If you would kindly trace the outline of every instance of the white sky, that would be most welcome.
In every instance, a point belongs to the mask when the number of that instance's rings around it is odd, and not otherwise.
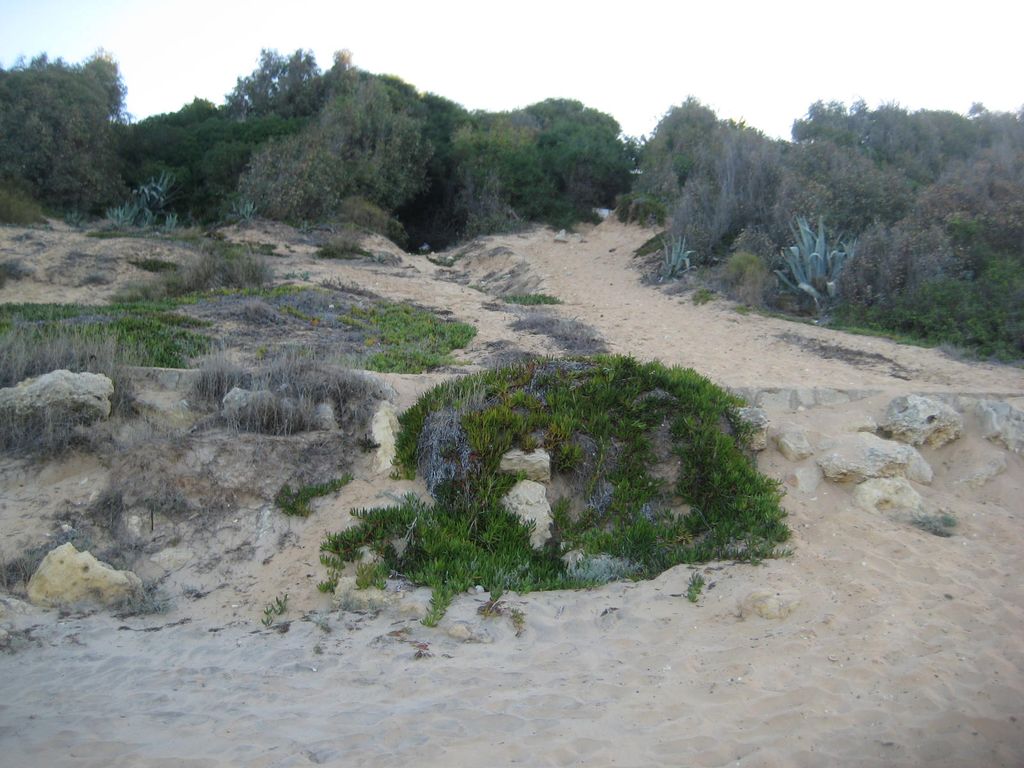
[[[300,47],[313,50],[321,67],[330,67],[334,50],[348,48],[360,69],[399,76],[422,91],[432,91],[473,109],[506,110],[552,97],[574,98],[614,116],[628,135],[648,134],[667,110],[692,94],[716,110],[720,117],[741,119],[773,136],[788,138],[791,125],[815,100],[866,101],[870,107],[893,100],[910,109],[929,108],[965,112],[978,100],[991,110],[1016,111],[1024,104],[1021,57],[1024,4],[1018,0],[959,2],[799,2],[791,0],[751,2],[608,2],[405,0],[265,1],[0,0],[0,66],[43,52],[77,63],[102,46],[118,60],[128,92],[127,109],[136,119],[177,109],[198,95],[219,105],[238,77],[253,71],[262,47],[289,53]]]

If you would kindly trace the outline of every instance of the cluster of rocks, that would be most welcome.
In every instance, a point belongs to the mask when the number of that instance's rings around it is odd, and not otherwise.
[[[792,424],[784,424],[771,431],[771,442],[788,461],[805,464],[794,469],[786,478],[787,484],[805,493],[814,493],[822,478],[837,483],[854,484],[853,501],[860,508],[902,519],[912,519],[924,512],[924,502],[912,483],[927,485],[933,482],[934,472],[917,448],[937,449],[960,438],[964,430],[964,415],[943,400],[911,394],[895,398],[889,404],[880,424],[866,417],[851,426],[851,432],[822,441],[816,449],[805,430]],[[968,400],[957,404],[978,419],[985,437],[1019,453],[1024,447],[1024,413],[1003,402],[991,400]],[[961,481],[977,488],[1006,468],[1005,459],[992,461]],[[814,456],[812,466],[804,462]]]
[[[551,480],[551,461],[549,453],[541,448],[527,453],[517,449],[509,451],[502,456],[499,467],[501,472],[516,475],[520,473],[524,474],[524,479],[518,481],[503,499],[504,506],[526,523],[532,523],[531,544],[534,548],[543,548],[552,537],[551,526],[553,521],[546,486]]]

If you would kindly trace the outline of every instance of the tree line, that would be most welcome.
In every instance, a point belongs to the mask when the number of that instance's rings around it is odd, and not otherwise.
[[[565,227],[593,218],[594,207],[627,207],[641,219],[664,221],[666,239],[685,244],[687,263],[719,269],[751,300],[797,311],[822,311],[771,278],[773,269],[790,278],[784,251],[798,239],[797,216],[824,227],[831,241],[850,245],[841,273],[837,269],[827,314],[835,321],[970,347],[985,354],[1020,358],[1024,349],[1024,114],[993,112],[975,104],[967,114],[819,101],[794,122],[791,141],[775,140],[740,122],[722,119],[694,98],[669,110],[648,138],[625,138],[614,118],[570,99],[553,99],[505,113],[473,111],[392,77],[362,72],[343,51],[323,70],[308,50],[286,55],[266,50],[220,105],[197,99],[176,112],[132,122],[124,112],[125,91],[115,60],[101,52],[77,66],[42,56],[0,71],[0,201],[20,194],[52,210],[98,215],[157,178],[174,179],[164,206],[182,221],[218,222],[242,204],[259,215],[293,223],[339,221],[371,222],[412,249],[425,242],[436,248],[479,234],[511,230],[531,221]]]

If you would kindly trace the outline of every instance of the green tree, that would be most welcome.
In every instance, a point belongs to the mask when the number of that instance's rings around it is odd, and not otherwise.
[[[117,129],[126,119],[124,112],[125,91],[116,62],[107,54],[101,51],[80,65],[70,65],[59,59],[51,62],[44,53],[25,64],[20,62],[8,70],[0,69],[0,178],[14,179],[26,185],[34,197],[51,207],[96,210],[123,194],[124,188],[119,173],[116,146]]]
[[[349,93],[338,96],[328,103],[317,119],[299,134],[272,142],[258,151],[240,181],[239,190],[242,195],[253,200],[264,215],[285,220],[325,220],[336,215],[343,199],[353,196],[363,197],[391,212],[423,188],[430,148],[422,136],[422,124],[415,116],[394,107],[387,87],[376,78],[368,76],[361,79]]]
[[[245,119],[273,115],[284,118],[307,117],[317,114],[323,105],[326,89],[313,53],[299,48],[287,58],[275,50],[263,49],[260,54],[259,66],[248,76],[238,79],[236,86],[226,99],[227,112],[233,117]]]
[[[241,175],[247,166],[254,151],[272,138],[295,135],[309,123],[307,118],[284,118],[274,115],[255,117],[240,121],[230,117],[225,109],[218,108],[208,101],[197,99],[177,112],[152,117],[127,127],[121,149],[125,179],[134,188],[165,170],[175,176],[175,194],[171,205],[175,211],[201,221],[215,220],[223,215],[226,202],[235,192]]]

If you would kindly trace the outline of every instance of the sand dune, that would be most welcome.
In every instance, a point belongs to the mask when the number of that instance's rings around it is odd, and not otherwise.
[[[650,582],[617,583],[586,591],[505,595],[505,615],[485,618],[476,611],[487,595],[463,594],[437,628],[424,627],[407,608],[425,599],[421,589],[377,614],[337,610],[316,589],[318,541],[350,520],[348,510],[418,488],[357,465],[355,482],[305,520],[275,520],[259,505],[239,510],[233,528],[261,531],[249,560],[223,564],[205,575],[186,559],[165,582],[171,590],[208,582],[210,593],[193,601],[181,595],[167,614],[120,620],[103,614],[62,616],[6,601],[0,621],[11,633],[11,653],[0,655],[0,766],[454,766],[475,764],[541,766],[1024,766],[1024,588],[1020,566],[1024,459],[982,438],[969,416],[966,436],[948,446],[921,451],[937,474],[930,486],[915,485],[929,510],[949,510],[959,522],[947,539],[853,505],[851,488],[826,482],[805,490],[786,484],[793,554],[758,565],[715,563],[699,568],[709,585],[696,605],[685,599],[692,568],[676,567]],[[892,396],[903,393],[998,393],[1021,408],[1024,378],[1020,368],[956,361],[939,352],[736,312],[723,300],[703,306],[640,284],[630,254],[650,233],[608,222],[567,243],[555,243],[550,231],[487,240],[519,254],[540,289],[567,302],[552,311],[596,327],[613,351],[692,366],[726,386],[856,389],[849,402],[789,409],[776,399],[765,404],[773,425],[791,423],[805,430],[817,450],[867,417],[880,418]],[[514,316],[450,269],[406,256],[400,266],[314,261],[307,253],[279,256],[279,272],[309,270],[304,280],[354,281],[389,297],[446,309],[481,330],[462,358],[484,363],[497,341],[535,352],[558,352],[546,337],[519,337],[509,329]],[[5,461],[0,523],[8,541],[39,533],[35,520],[55,511],[59,497],[83,502],[105,469],[80,459],[43,474]],[[783,481],[815,459],[793,463],[771,447],[759,456],[761,470]],[[290,608],[271,630],[259,624],[261,606],[286,591]],[[421,377],[391,377],[400,407],[409,405],[426,384]],[[1001,472],[976,486],[962,481],[995,456]],[[523,611],[526,626],[519,635],[509,616],[512,607]]]

